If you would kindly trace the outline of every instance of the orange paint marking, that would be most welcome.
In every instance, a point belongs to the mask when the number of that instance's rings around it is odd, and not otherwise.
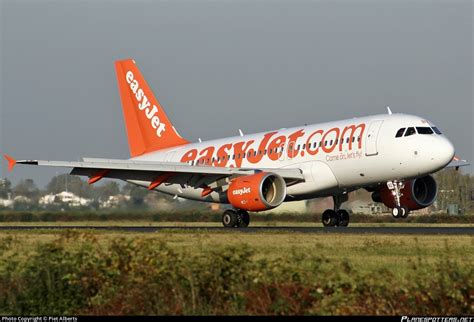
[[[164,173],[160,175],[157,178],[151,182],[147,189],[149,190],[153,190],[154,189],[160,185],[168,179],[174,175],[174,173]]]
[[[89,178],[88,183],[88,184],[92,184],[100,180],[106,175],[107,175],[110,170],[108,169],[104,169],[106,170],[101,170],[99,171],[95,174]]]
[[[201,195],[201,197],[205,197],[214,191],[209,187],[205,187],[202,192]]]

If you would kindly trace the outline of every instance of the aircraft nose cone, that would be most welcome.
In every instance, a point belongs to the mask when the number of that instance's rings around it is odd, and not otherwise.
[[[444,167],[445,166],[452,161],[453,158],[455,154],[455,149],[452,143],[446,138],[442,138],[439,143],[436,154],[436,160],[440,167]]]

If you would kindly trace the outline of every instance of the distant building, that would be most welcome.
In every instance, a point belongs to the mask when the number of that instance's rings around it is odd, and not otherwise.
[[[9,192],[8,195],[7,199],[0,199],[0,207],[8,208],[12,208],[14,203],[14,202],[11,197],[11,195]],[[0,180],[2,180],[1,178]]]
[[[100,208],[114,208],[118,207],[122,204],[130,200],[132,198],[128,195],[125,195],[120,194],[116,195],[113,195],[108,197],[107,200],[103,201],[100,202]]]
[[[33,201],[29,198],[25,196],[20,196],[22,195],[18,196],[17,196],[13,198],[13,203],[23,203],[28,204],[32,202]]]
[[[356,200],[347,203],[342,207],[348,209],[353,213],[356,214],[364,214],[368,215],[377,214],[382,214],[384,211],[384,207],[382,204],[378,203],[361,201],[362,200]]]
[[[69,205],[70,207],[74,207],[89,206],[92,201],[91,199],[81,198],[70,192],[64,191],[57,194],[49,194],[44,196],[39,199],[39,205],[51,205],[60,203]]]

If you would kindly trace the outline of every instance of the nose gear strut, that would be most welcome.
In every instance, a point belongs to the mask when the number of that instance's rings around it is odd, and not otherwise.
[[[405,186],[403,181],[395,180],[392,181],[387,181],[387,187],[391,192],[392,196],[393,196],[396,207],[395,206],[392,210],[392,216],[395,218],[407,218],[409,213],[409,209],[404,206],[402,206],[400,201],[403,194],[401,191]]]

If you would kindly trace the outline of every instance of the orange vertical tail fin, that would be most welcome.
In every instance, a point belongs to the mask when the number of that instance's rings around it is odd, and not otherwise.
[[[115,67],[126,126],[131,156],[134,157],[161,149],[190,143],[181,137],[167,117],[165,112],[156,98],[137,67],[134,60],[128,59],[115,62]]]

